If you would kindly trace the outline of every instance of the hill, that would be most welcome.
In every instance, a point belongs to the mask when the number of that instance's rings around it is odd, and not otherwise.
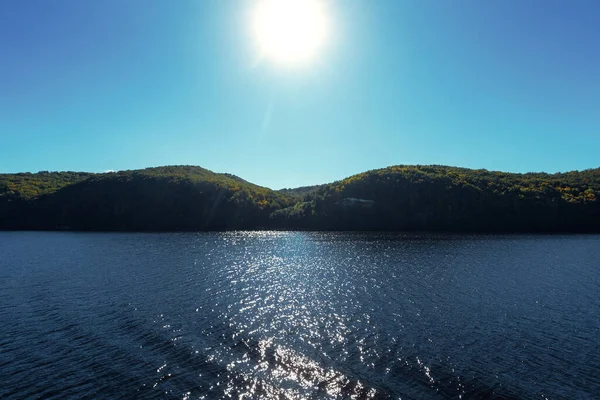
[[[273,217],[282,225],[298,226],[305,229],[377,230],[468,231],[491,232],[600,232],[600,169],[554,174],[537,173],[517,174],[441,166],[394,166],[362,173],[320,188],[292,206],[275,212]]]
[[[185,230],[246,229],[399,230],[481,232],[600,232],[600,169],[553,174],[537,173],[517,174],[441,166],[396,166],[364,172],[334,183],[303,188],[275,191],[255,185],[233,175],[217,173],[195,166],[170,166],[102,174],[72,172],[0,175],[0,229],[41,229],[166,231]]]
[[[314,193],[319,189],[328,185],[314,185],[312,186],[306,186],[295,188],[286,188],[278,190],[278,192],[297,198],[303,198]]]
[[[22,187],[13,188],[12,192],[0,189],[0,226],[4,229],[62,229],[85,230],[194,230],[217,229],[256,229],[269,221],[269,216],[273,211],[291,205],[290,199],[269,189],[254,185],[228,174],[218,174],[200,167],[186,166],[169,166],[141,170],[116,172],[103,174],[91,174],[84,179],[73,179],[70,184],[57,186],[50,190],[40,190],[38,196],[26,196],[21,194],[30,192],[30,181],[21,181]],[[42,173],[32,174],[34,182],[45,182],[48,176]],[[72,173],[54,173],[66,182]],[[3,182],[12,179],[4,175],[0,181],[0,188],[7,187]],[[49,185],[41,183],[35,187]]]

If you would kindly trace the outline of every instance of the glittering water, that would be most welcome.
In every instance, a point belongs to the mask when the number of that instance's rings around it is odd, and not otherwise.
[[[495,398],[568,399],[600,397],[600,236],[457,236],[394,234],[252,232],[183,234],[5,233],[0,233],[0,398],[15,399],[27,398],[320,399],[396,399]]]

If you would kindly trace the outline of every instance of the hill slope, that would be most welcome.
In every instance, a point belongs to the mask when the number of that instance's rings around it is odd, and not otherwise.
[[[20,197],[1,200],[7,194],[0,192],[0,227],[7,229],[64,229],[87,230],[168,230],[227,229],[254,229],[269,221],[269,216],[273,211],[291,205],[290,199],[269,189],[248,183],[232,175],[215,173],[199,167],[183,166],[170,166],[131,171],[90,175],[85,179],[76,181],[57,190],[43,192],[35,197]],[[46,176],[40,175],[38,179],[43,180]],[[4,203],[4,214],[1,210]]]
[[[320,188],[289,208],[276,211],[274,216],[281,225],[297,225],[305,229],[380,230],[494,231],[558,231],[581,232],[600,231],[600,169],[556,174],[535,173],[516,174],[440,166],[395,166],[362,173]]]
[[[216,173],[199,167],[187,166],[171,166],[103,174],[72,173],[0,174],[0,229],[149,230],[275,229],[474,231],[491,232],[600,232],[600,169],[556,174],[533,173],[516,174],[440,166],[396,166],[365,172],[334,183],[312,187],[275,191],[255,185],[233,175]]]

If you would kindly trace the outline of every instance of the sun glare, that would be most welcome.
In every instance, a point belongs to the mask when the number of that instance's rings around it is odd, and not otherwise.
[[[253,25],[255,35],[262,55],[278,63],[295,65],[304,63],[314,58],[326,41],[327,33],[327,18],[322,0],[260,0],[255,11]]]

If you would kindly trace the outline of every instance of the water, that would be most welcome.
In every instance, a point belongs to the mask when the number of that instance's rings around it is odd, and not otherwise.
[[[485,398],[570,399],[600,398],[600,236],[460,236],[397,234],[249,232],[187,234],[120,234],[5,232],[0,233],[0,398],[15,399],[37,398],[298,399],[409,399]]]

